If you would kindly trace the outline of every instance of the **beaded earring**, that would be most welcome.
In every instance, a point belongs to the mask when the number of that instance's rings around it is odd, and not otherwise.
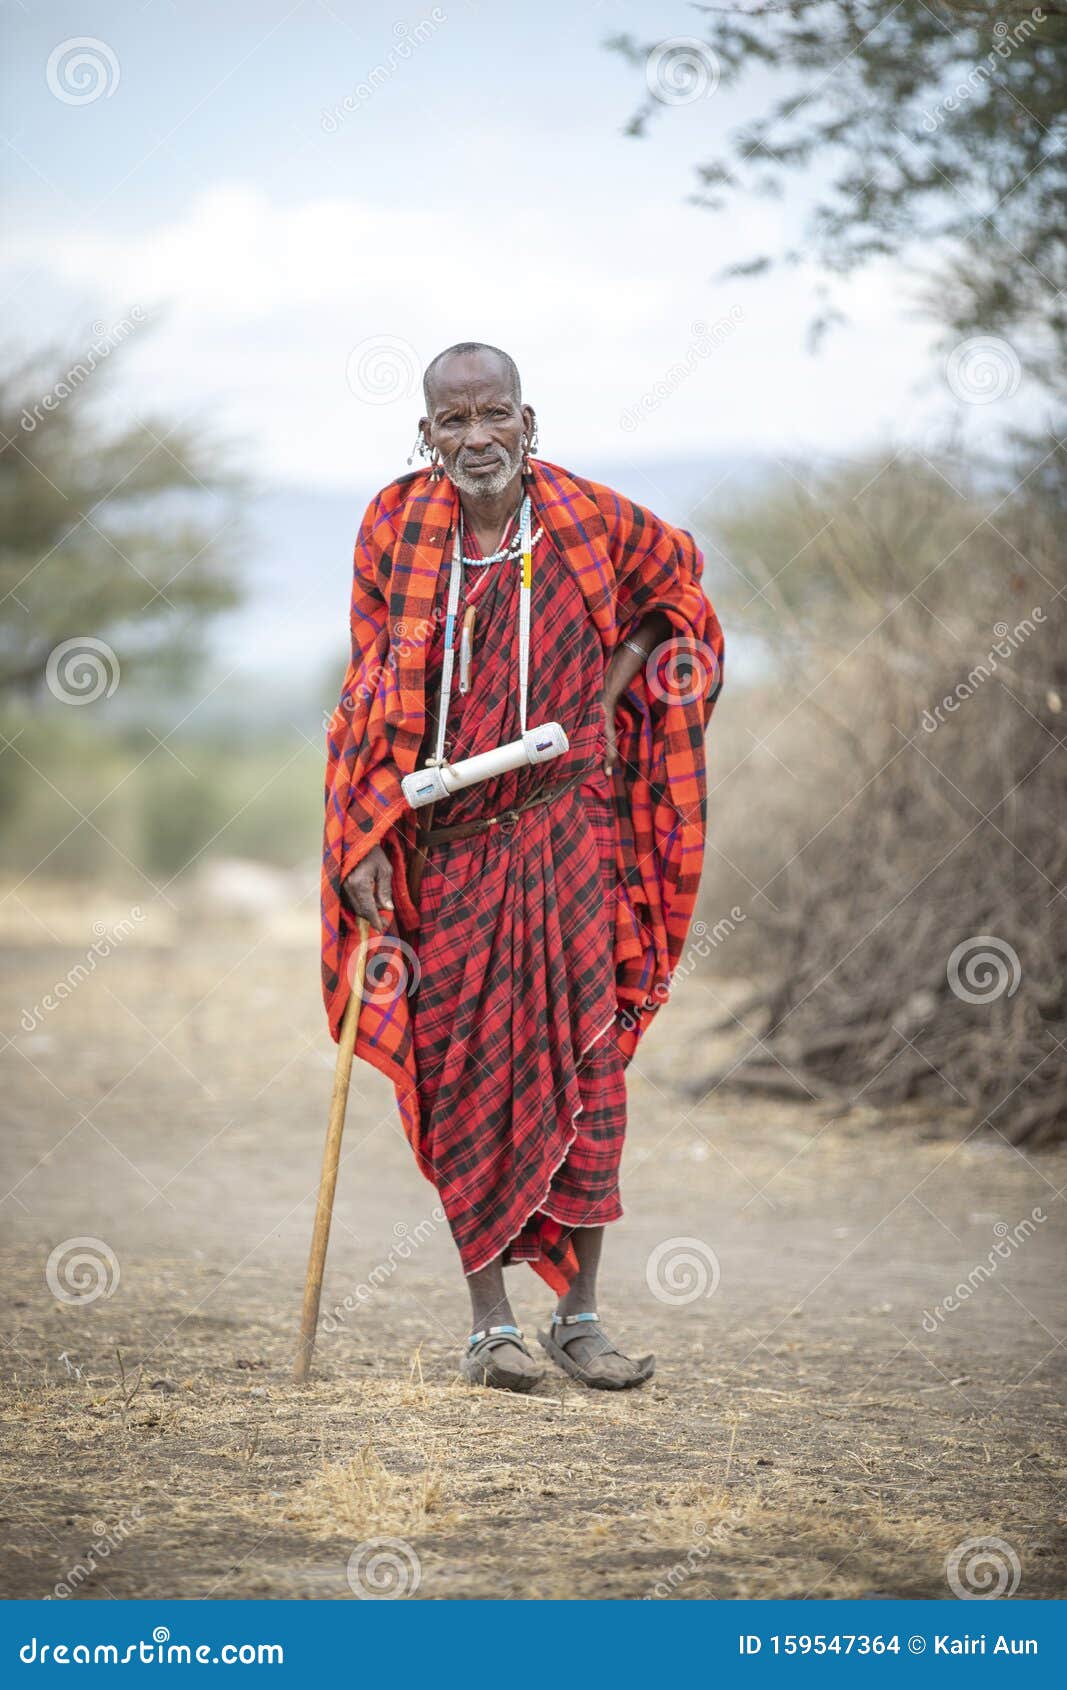
[[[420,431],[417,437],[407,461],[408,467],[412,465],[416,456],[428,459],[432,477],[435,481],[439,479],[443,473],[441,466],[439,448],[433,447],[428,449],[425,438]]]
[[[520,447],[522,454],[522,473],[525,479],[532,479],[532,473],[529,458],[536,453],[538,446],[538,428],[535,420],[531,438],[525,434],[521,435]]]

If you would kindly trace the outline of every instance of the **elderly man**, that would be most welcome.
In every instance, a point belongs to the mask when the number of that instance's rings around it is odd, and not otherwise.
[[[624,1067],[668,987],[691,919],[704,845],[704,731],[721,684],[722,632],[699,583],[703,562],[690,536],[605,488],[533,457],[537,425],[512,358],[494,347],[469,342],[445,350],[426,369],[418,448],[427,466],[390,484],[371,502],[356,542],[349,674],[330,728],[323,886],[323,987],[335,1038],[349,994],[358,917],[374,931],[355,1050],[393,1079],[403,1124],[421,1169],[439,1190],[472,1298],[472,1330],[460,1367],[470,1382],[527,1391],[543,1376],[513,1317],[502,1269],[527,1260],[558,1295],[541,1347],[566,1373],[597,1389],[631,1388],[652,1376],[653,1357],[630,1360],[611,1341],[597,1318],[597,1277],[604,1226],[621,1215],[618,1174],[626,1120]],[[527,724],[562,726],[566,749],[457,790],[427,810],[408,805],[400,781],[423,766],[467,758],[518,740]]]

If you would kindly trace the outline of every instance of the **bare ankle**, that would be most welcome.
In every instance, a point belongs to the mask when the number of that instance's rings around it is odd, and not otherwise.
[[[597,1307],[596,1298],[596,1284],[576,1280],[568,1289],[564,1296],[559,1299],[556,1312],[562,1315],[571,1315],[579,1313],[595,1312]]]
[[[502,1265],[499,1259],[466,1278],[470,1297],[472,1316],[472,1331],[483,1331],[495,1326],[515,1323],[514,1317],[504,1284]]]
[[[509,1304],[506,1300],[483,1308],[477,1308],[472,1305],[472,1331],[482,1331],[502,1325],[517,1325],[514,1314]]]

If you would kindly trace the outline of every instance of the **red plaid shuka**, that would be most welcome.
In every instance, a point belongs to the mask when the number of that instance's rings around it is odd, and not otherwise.
[[[468,1274],[498,1256],[529,1260],[555,1289],[563,1290],[575,1267],[568,1228],[600,1224],[620,1214],[617,1177],[625,1120],[622,1068],[668,988],[691,918],[702,859],[705,821],[704,730],[721,683],[722,633],[699,584],[702,560],[690,536],[604,488],[537,460],[529,475],[534,527],[545,531],[535,553],[529,722],[561,721],[572,746],[564,758],[466,789],[436,809],[434,826],[492,815],[578,776],[578,783],[510,826],[432,848],[416,912],[405,872],[415,824],[399,782],[430,750],[441,658],[443,609],[458,501],[453,485],[424,471],[392,483],[371,503],[357,541],[351,623],[352,660],[329,734],[322,897],[324,994],[335,1038],[347,999],[355,936],[340,884],[376,842],[392,861],[396,923],[372,945],[356,1050],[394,1081],[402,1120],[423,1172],[436,1184]],[[465,574],[466,603],[476,605],[472,687],[463,697],[454,683],[447,748],[453,759],[517,738],[517,569],[504,561]],[[613,649],[653,609],[667,614],[673,638],[634,680],[616,717],[619,758],[612,782],[602,774],[602,677]]]

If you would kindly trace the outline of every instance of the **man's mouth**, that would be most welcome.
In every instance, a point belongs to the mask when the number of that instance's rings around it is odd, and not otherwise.
[[[503,461],[499,456],[485,460],[465,460],[461,466],[464,471],[475,475],[482,474],[498,469]]]

